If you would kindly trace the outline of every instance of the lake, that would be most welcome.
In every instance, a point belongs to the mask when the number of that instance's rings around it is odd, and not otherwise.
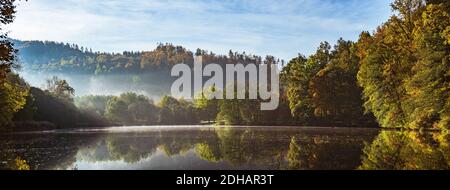
[[[246,127],[192,126],[149,126],[147,127],[115,127],[100,129],[57,130],[49,131],[5,134],[0,136],[0,169],[18,169],[24,165],[31,169],[44,170],[164,170],[307,170],[398,169],[449,169],[450,163],[449,134],[390,131],[364,128],[329,128],[307,127]]]

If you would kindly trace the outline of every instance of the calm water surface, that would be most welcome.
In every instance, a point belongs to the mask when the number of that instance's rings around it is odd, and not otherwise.
[[[107,169],[158,170],[162,169],[175,170],[214,170],[249,169],[253,170],[266,169],[274,170],[333,169],[448,169],[450,164],[448,142],[448,135],[436,134],[422,134],[359,128],[266,127],[225,127],[191,126],[153,126],[149,127],[116,127],[104,129],[80,130],[67,130],[0,135],[0,169],[17,169],[21,163],[25,163],[32,169],[75,169],[86,170]]]

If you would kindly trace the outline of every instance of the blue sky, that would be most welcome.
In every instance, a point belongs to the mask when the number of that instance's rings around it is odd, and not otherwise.
[[[333,43],[340,37],[355,41],[362,30],[373,31],[376,27],[389,18],[391,0],[215,0],[88,0],[32,0],[27,2],[20,2],[15,22],[9,28],[11,37],[23,40],[47,40],[74,43],[91,48],[97,51],[120,52],[127,50],[153,50],[158,42],[166,42],[184,46],[189,49],[194,50],[200,48],[212,51],[219,54],[225,54],[231,49],[236,51],[262,55],[270,54],[288,60],[300,53],[308,55],[314,52],[319,43],[326,40]]]

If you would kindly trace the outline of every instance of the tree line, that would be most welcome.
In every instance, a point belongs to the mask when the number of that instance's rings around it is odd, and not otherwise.
[[[135,93],[129,92],[128,93],[124,93],[118,96],[88,96],[76,98],[75,105],[84,112],[101,118],[105,118],[110,122],[121,125],[149,125],[156,124],[173,125],[182,124],[186,125],[193,124],[198,124],[200,121],[193,105],[193,103],[182,99],[179,100],[169,96],[164,96],[158,104],[154,103],[154,101],[143,95],[139,95]]]
[[[263,62],[262,57],[243,52],[241,53],[230,50],[229,55],[218,55],[202,49],[197,49],[194,53],[181,46],[177,46],[169,43],[158,43],[156,49],[149,51],[137,51],[139,52],[126,51],[118,53],[94,52],[90,49],[73,44],[53,42],[51,41],[28,41],[12,40],[14,47],[18,49],[17,61],[23,64],[27,70],[38,72],[48,72],[71,73],[97,75],[103,75],[121,73],[139,74],[165,71],[170,69],[174,64],[183,63],[192,66],[194,62],[194,56],[203,56],[203,63],[229,64],[242,63],[253,63],[258,64]],[[271,55],[265,59],[275,59]],[[280,63],[285,61],[277,59]]]
[[[381,127],[419,129],[448,129],[450,118],[450,62],[450,2],[443,0],[396,0],[391,5],[394,13],[389,20],[380,26],[372,33],[363,31],[356,42],[339,39],[333,48],[328,42],[321,43],[315,54],[308,57],[301,55],[291,60],[283,69],[281,73],[282,90],[280,98],[288,100],[282,102],[287,103],[295,123],[308,124],[318,124],[371,125],[378,123]],[[219,109],[217,118],[229,120],[233,124],[251,118],[267,118],[253,109],[248,116],[243,108],[251,106],[252,101],[215,101]],[[212,105],[203,104],[207,107]]]
[[[283,70],[282,76],[285,83],[286,93],[293,116],[305,120],[315,120],[319,118],[335,121],[344,120],[351,122],[371,118],[372,114],[381,127],[419,129],[449,129],[450,113],[450,20],[450,2],[443,0],[397,0],[391,5],[394,13],[389,20],[379,27],[373,33],[362,32],[357,42],[339,40],[332,50],[327,42],[322,43],[315,54],[307,58],[301,55],[291,61]]]
[[[269,63],[282,64],[281,78],[280,109],[270,112],[258,111],[260,100],[211,100],[201,99],[192,102],[165,97],[158,106],[146,97],[130,93],[115,97],[91,97],[103,102],[105,109],[90,110],[111,121],[126,123],[136,123],[149,124],[157,122],[179,124],[191,124],[202,120],[234,125],[241,124],[274,124],[312,125],[375,126],[394,128],[425,129],[448,129],[450,117],[450,68],[450,3],[445,0],[395,0],[392,4],[393,15],[373,32],[362,32],[356,42],[339,39],[334,46],[327,42],[321,43],[316,52],[308,57],[300,54],[284,65],[284,62],[268,55],[263,61],[262,57],[229,51],[229,55],[217,55],[200,49],[193,53],[181,47],[168,44],[161,44],[152,52],[125,52],[121,54],[95,53],[85,49],[76,50],[79,55],[66,57],[63,52],[45,51],[49,54],[61,54],[47,56],[48,62],[30,64],[40,70],[49,69],[53,71],[77,71],[77,68],[92,73],[150,71],[166,70],[176,63],[193,64],[193,55],[201,55],[206,63],[232,64],[241,63],[265,64]],[[2,112],[1,123],[8,123],[18,111],[28,104],[27,98],[31,88],[12,71],[16,66],[15,51],[11,42],[3,38],[1,49],[1,88],[0,100]],[[3,25],[12,22],[14,11],[1,11],[8,16],[1,17]],[[14,9],[12,2],[2,4],[2,9]],[[39,48],[22,48],[18,51],[39,51]],[[43,46],[62,46],[63,44],[47,42]],[[70,45],[65,45],[67,51],[73,51],[74,47]],[[30,47],[39,42],[29,42]],[[67,62],[67,58],[74,59]]]
[[[363,89],[363,97],[365,110],[374,114],[382,127],[401,127],[418,129],[425,128],[432,128],[449,129],[450,123],[450,22],[450,2],[445,0],[431,0],[427,1],[415,0],[397,0],[392,5],[395,14],[384,24],[379,27],[373,34],[362,33],[358,42],[360,65],[360,69],[357,76],[358,82]]]

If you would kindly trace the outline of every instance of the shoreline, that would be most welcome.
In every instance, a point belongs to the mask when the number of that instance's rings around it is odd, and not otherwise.
[[[349,126],[345,127],[327,126],[320,126],[306,125],[302,126],[298,125],[296,126],[290,125],[268,126],[260,126],[252,125],[254,126],[238,125],[163,125],[127,126],[111,126],[75,128],[67,128],[65,129],[61,128],[29,130],[11,131],[13,130],[4,131],[0,131],[0,135],[10,135],[33,134],[37,134],[44,133],[49,134],[53,133],[55,134],[62,133],[60,134],[68,133],[66,134],[74,133],[72,134],[81,133],[115,133],[138,132],[154,131],[165,130],[182,130],[215,129],[219,128],[240,129],[277,129],[281,130],[296,129],[308,129],[312,130],[316,129],[320,130],[322,129],[341,130],[349,130],[353,129],[358,130],[365,130],[392,131],[405,132],[403,131],[412,132],[442,132],[442,130],[434,129],[421,130],[417,129],[386,128],[364,127],[355,127]]]

